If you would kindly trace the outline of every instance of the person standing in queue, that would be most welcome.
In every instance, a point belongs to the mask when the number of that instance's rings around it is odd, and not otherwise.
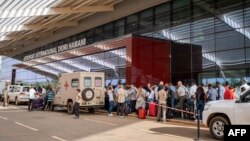
[[[75,119],[79,119],[79,116],[80,104],[82,100],[82,97],[80,92],[82,91],[79,89],[77,89],[76,101],[74,105],[74,113],[76,117],[75,118]]]
[[[29,91],[29,98],[28,111],[32,111],[33,110],[32,107],[32,103],[35,98],[36,90],[35,90],[33,85],[31,85],[31,87]]]

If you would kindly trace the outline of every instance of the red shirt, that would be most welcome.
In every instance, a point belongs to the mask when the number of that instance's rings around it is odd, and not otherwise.
[[[234,92],[233,91],[228,89],[228,90],[225,91],[224,96],[224,100],[232,100],[236,97],[234,97]]]

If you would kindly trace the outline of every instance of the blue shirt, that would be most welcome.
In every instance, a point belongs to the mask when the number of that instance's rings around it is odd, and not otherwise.
[[[212,88],[211,87],[208,91],[208,99],[209,101],[213,101],[216,100],[217,94],[217,93],[216,89]]]
[[[50,102],[53,101],[54,95],[53,91],[49,91],[47,94],[47,98],[49,98],[46,100]]]

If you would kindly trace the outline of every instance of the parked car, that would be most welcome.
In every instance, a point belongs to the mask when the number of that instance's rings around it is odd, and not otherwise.
[[[28,103],[29,101],[29,91],[30,87],[29,86],[13,85],[9,85],[7,89],[8,93],[8,99],[7,97],[8,103],[13,102],[17,105],[21,103]]]
[[[250,89],[248,89],[241,95],[239,100],[225,100],[208,102],[205,106],[203,113],[203,122],[205,126],[209,127],[211,133],[215,139],[223,139],[224,137],[224,125],[233,125],[237,124],[237,125],[241,124],[243,125],[248,124],[249,126],[250,122]]]

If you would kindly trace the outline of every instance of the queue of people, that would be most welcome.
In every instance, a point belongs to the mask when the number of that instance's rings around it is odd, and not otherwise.
[[[108,112],[108,116],[113,116],[112,111],[114,111],[114,108],[117,107],[117,116],[122,117],[130,113],[138,113],[141,108],[146,110],[149,116],[150,110],[150,103],[155,103],[158,105],[157,114],[157,119],[159,122],[162,118],[163,122],[167,122],[167,118],[177,117],[184,118],[196,119],[195,114],[198,110],[200,112],[199,119],[202,119],[202,113],[204,109],[205,103],[209,101],[220,100],[232,100],[236,99],[239,92],[227,82],[226,82],[224,86],[217,81],[215,85],[209,84],[207,86],[201,85],[197,85],[194,80],[190,86],[184,85],[180,80],[175,87],[172,83],[165,83],[161,82],[157,85],[151,85],[149,82],[146,87],[139,86],[138,88],[133,85],[127,86],[126,87],[119,82],[115,89],[109,84],[106,92],[109,102]],[[191,115],[184,111],[187,111],[193,113],[193,115]],[[245,90],[242,88],[241,92]]]

